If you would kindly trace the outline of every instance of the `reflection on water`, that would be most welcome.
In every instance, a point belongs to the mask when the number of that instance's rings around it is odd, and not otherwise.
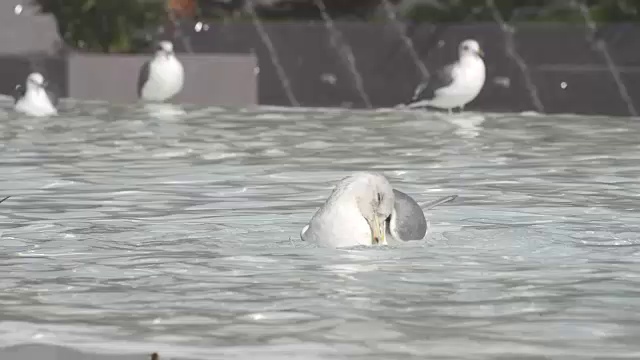
[[[176,107],[159,109],[121,107],[99,103],[68,103],[61,116],[49,119],[21,118],[11,112],[8,101],[0,112],[0,197],[13,196],[0,206],[0,346],[27,343],[57,344],[97,352],[136,353],[158,351],[165,357],[245,359],[265,358],[440,358],[465,359],[528,358],[630,358],[640,353],[639,257],[640,125],[637,119],[464,113],[452,115],[396,110],[366,111],[261,107],[242,109]],[[457,201],[429,211],[433,233],[427,241],[386,248],[331,250],[300,242],[299,232],[339,179],[357,170],[382,171],[398,189],[423,202],[458,193]]]

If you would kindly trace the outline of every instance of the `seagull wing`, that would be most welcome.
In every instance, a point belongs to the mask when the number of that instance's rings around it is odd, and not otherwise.
[[[25,95],[26,91],[26,86],[22,85],[23,84],[19,84],[17,85],[16,85],[13,92],[12,91],[12,95],[14,99],[14,103],[16,103]]]
[[[150,60],[144,63],[141,68],[139,73],[137,85],[137,92],[139,98],[142,94],[142,90],[149,77],[150,67]]]
[[[427,81],[421,83],[417,86],[411,99],[406,103],[409,104],[421,100],[429,100],[435,98],[435,93],[438,89],[449,86],[453,81],[453,76],[454,64],[450,64],[435,71]]]

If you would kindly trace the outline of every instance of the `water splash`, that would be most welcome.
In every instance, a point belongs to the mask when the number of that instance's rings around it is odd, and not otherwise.
[[[424,64],[420,59],[410,38],[406,34],[405,28],[401,22],[397,18],[396,12],[394,8],[388,0],[383,0],[382,3],[388,18],[394,25],[407,49],[410,55],[416,66],[420,72],[424,81],[428,80],[430,75],[428,70]]]
[[[536,110],[541,113],[544,112],[544,107],[538,94],[538,90],[531,77],[527,64],[517,51],[515,46],[514,35],[514,28],[505,21],[496,6],[494,0],[486,0],[486,4],[491,10],[495,21],[500,25],[505,37],[505,46],[507,55],[514,61],[519,68],[523,76],[527,88],[531,97],[532,102]]]
[[[626,104],[630,115],[633,116],[637,116],[638,114],[621,77],[620,72],[613,59],[608,49],[605,41],[601,39],[596,39],[595,35],[597,31],[597,27],[595,22],[592,18],[586,5],[582,2],[572,0],[570,3],[572,7],[579,11],[584,20],[586,28],[586,38],[603,56],[610,72],[618,88],[621,97]]]
[[[291,106],[299,107],[300,105],[295,96],[288,77],[280,61],[277,53],[269,35],[263,25],[262,22],[257,15],[254,7],[253,0],[245,2],[245,9],[249,14],[253,24],[262,42],[268,50],[271,60],[276,70],[276,72]]]
[[[328,12],[322,0],[314,0],[314,3],[319,9],[326,28],[330,35],[331,43],[348,67],[353,79],[355,87],[367,108],[372,108],[371,102],[365,91],[363,79],[357,69],[355,57],[351,49],[341,37],[340,33],[335,26],[333,21]]]

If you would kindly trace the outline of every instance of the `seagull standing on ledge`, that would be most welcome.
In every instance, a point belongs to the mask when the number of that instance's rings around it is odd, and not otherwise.
[[[27,77],[25,86],[20,85],[16,86],[14,95],[15,101],[14,109],[18,112],[20,112],[30,116],[34,116],[38,117],[45,116],[57,115],[56,106],[58,102],[57,95],[47,91],[47,83],[41,73],[34,72]]]
[[[475,99],[483,87],[486,75],[486,69],[482,56],[484,55],[477,41],[470,39],[462,42],[459,46],[459,59],[455,62],[437,70],[428,81],[420,84],[415,90],[413,97],[409,102],[404,105],[409,108],[431,107],[448,110],[450,114],[453,108],[462,108],[468,103]]]
[[[144,100],[149,101],[161,102],[170,99],[182,90],[184,79],[184,70],[182,65],[175,55],[173,48],[173,44],[169,41],[162,41],[158,43],[158,48],[152,60],[145,62],[140,70],[137,89],[139,97]]]

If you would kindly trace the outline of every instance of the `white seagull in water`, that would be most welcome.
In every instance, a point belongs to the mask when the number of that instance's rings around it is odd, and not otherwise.
[[[427,82],[422,83],[416,88],[412,99],[405,105],[409,108],[433,107],[448,110],[450,114],[453,108],[459,108],[463,109],[465,105],[475,99],[483,87],[486,75],[486,69],[482,57],[484,55],[477,41],[469,39],[459,44],[459,60],[435,71]]]
[[[49,116],[57,114],[56,106],[58,103],[58,98],[54,93],[47,90],[48,85],[41,73],[35,72],[28,75],[25,86],[17,85],[14,94],[15,102],[14,109],[18,112],[31,116],[41,117],[42,116]]]
[[[174,96],[182,90],[184,79],[184,71],[183,66],[180,61],[176,58],[173,48],[173,44],[169,41],[162,41],[158,43],[158,48],[153,58],[143,64],[140,70],[137,89],[139,97],[144,100],[158,102],[166,101]]]
[[[428,223],[421,208],[410,196],[394,189],[383,175],[374,173],[360,172],[343,179],[339,182],[325,203],[314,215],[308,224],[301,230],[301,240],[313,242],[323,246],[338,248],[362,245],[385,245],[389,243],[425,239],[428,229]],[[454,199],[458,196],[447,196],[425,206],[431,208]]]

